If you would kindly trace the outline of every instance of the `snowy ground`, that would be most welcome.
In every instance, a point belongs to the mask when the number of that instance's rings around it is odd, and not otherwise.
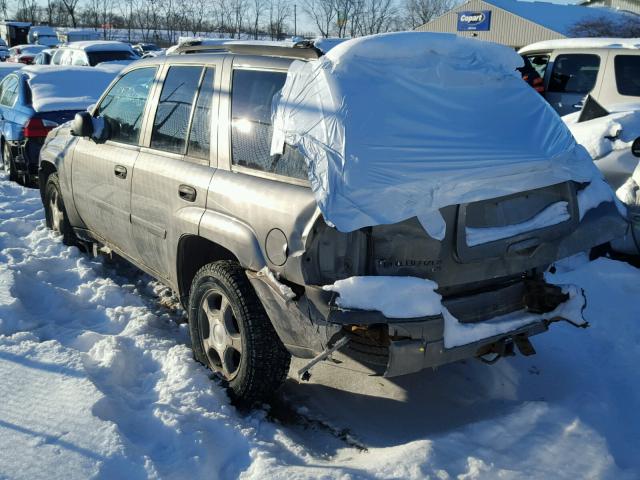
[[[592,326],[587,331],[560,324],[534,341],[539,355],[509,359],[491,367],[472,361],[390,381],[359,375],[341,366],[321,366],[307,385],[289,380],[278,403],[253,412],[240,412],[230,405],[224,392],[192,358],[182,312],[176,308],[166,290],[132,268],[84,256],[73,248],[67,248],[45,228],[38,193],[0,179],[0,478],[58,479],[115,478],[340,478],[433,478],[442,479],[581,478],[640,479],[640,271],[626,264],[607,260],[574,262],[574,271],[557,274],[566,282],[578,283],[586,289],[589,301],[586,315]]]

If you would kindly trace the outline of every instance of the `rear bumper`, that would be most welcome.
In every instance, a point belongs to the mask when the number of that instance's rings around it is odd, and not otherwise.
[[[461,360],[499,352],[505,347],[546,331],[551,322],[565,320],[577,326],[587,326],[581,313],[586,303],[581,290],[572,286],[562,287],[561,296],[555,296],[552,304],[548,305],[546,287],[557,288],[540,280],[535,284],[541,295],[527,301],[520,297],[520,304],[514,303],[514,294],[518,291],[511,285],[487,294],[467,296],[461,310],[459,298],[451,302],[444,300],[443,304],[464,319],[459,322],[446,308],[442,315],[409,319],[388,318],[378,311],[348,310],[336,308],[324,290],[307,287],[305,294],[296,299],[284,296],[280,285],[273,285],[273,280],[260,273],[247,272],[280,338],[294,356],[312,358],[334,343],[339,338],[346,335],[351,339],[340,352],[369,368],[375,374],[391,377],[403,375]],[[508,304],[512,306],[498,316],[478,318],[477,312],[483,310],[487,299],[499,302],[501,308]]]
[[[13,149],[14,157],[14,163],[17,170],[18,174],[27,174],[35,177],[38,173],[39,163],[39,157],[40,151],[44,143],[44,138],[30,138],[28,139],[16,142],[11,142],[11,148]]]

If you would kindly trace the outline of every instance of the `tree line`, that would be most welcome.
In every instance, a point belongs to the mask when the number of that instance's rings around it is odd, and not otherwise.
[[[451,9],[457,0],[81,0],[0,0],[0,12],[4,18],[50,25],[55,27],[90,28],[100,31],[105,39],[128,37],[129,41],[152,41],[164,45],[174,44],[179,36],[215,34],[222,37],[239,38],[281,39],[294,35],[310,37],[350,37],[401,30],[412,29]],[[302,24],[313,25],[316,31],[301,31]]]

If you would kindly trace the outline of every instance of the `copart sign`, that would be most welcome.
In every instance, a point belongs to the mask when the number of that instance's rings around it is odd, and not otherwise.
[[[482,11],[470,11],[458,12],[457,25],[457,31],[487,31],[490,29],[491,11],[484,10]]]

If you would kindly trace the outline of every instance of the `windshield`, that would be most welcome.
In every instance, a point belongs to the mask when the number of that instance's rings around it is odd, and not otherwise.
[[[132,53],[127,51],[100,51],[98,52],[87,52],[88,57],[90,65],[94,66],[100,63],[105,62],[127,60],[134,60],[138,58]]]

